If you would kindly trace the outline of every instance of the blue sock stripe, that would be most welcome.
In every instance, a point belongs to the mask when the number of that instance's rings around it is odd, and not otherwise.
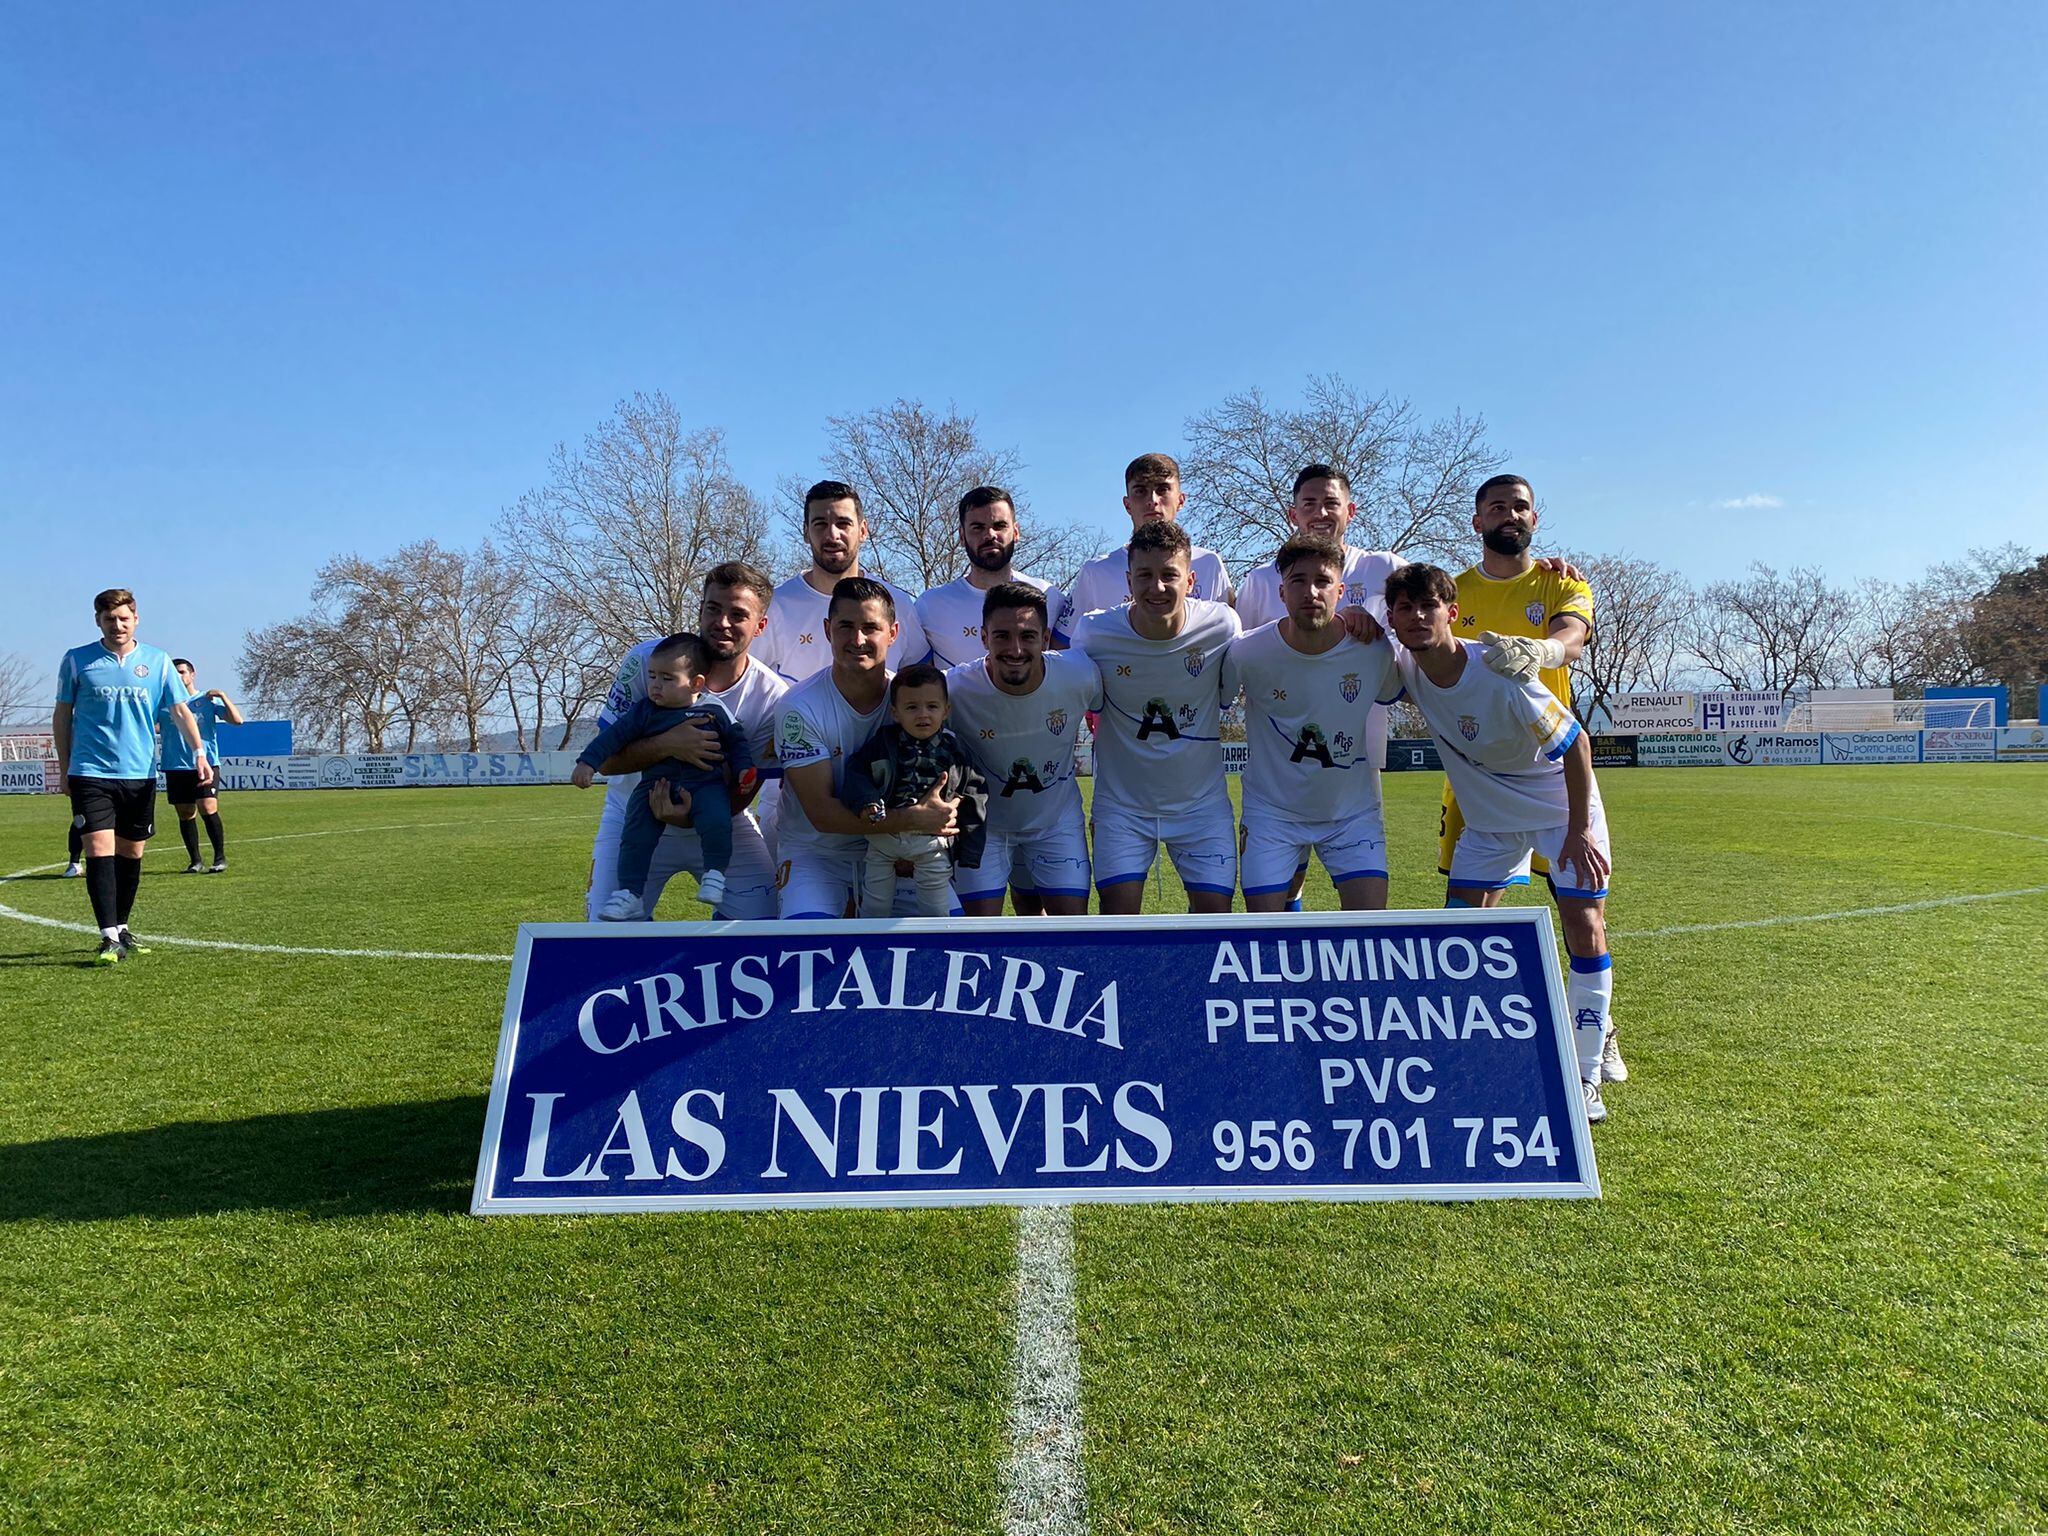
[[[1575,955],[1570,957],[1570,968],[1573,972],[1586,973],[1597,973],[1611,969],[1611,956],[1606,954],[1590,958],[1580,957]]]

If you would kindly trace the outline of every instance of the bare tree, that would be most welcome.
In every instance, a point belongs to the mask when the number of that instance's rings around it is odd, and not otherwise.
[[[663,394],[634,394],[574,450],[556,445],[547,483],[521,498],[500,520],[500,533],[523,570],[546,590],[553,602],[618,652],[646,637],[685,629],[697,612],[701,577],[712,565],[735,558],[759,562],[768,535],[764,504],[731,472],[721,428],[686,431],[675,407]]]
[[[359,731],[367,751],[414,750],[421,734],[448,711],[447,678],[438,666],[418,597],[399,557],[378,563],[353,554],[330,558],[317,572],[313,610],[303,617],[246,634],[240,672],[251,693],[271,706],[282,706],[321,736],[335,740],[340,751]]]
[[[917,593],[956,579],[967,566],[959,537],[958,502],[967,491],[981,485],[998,485],[1011,493],[1022,529],[1018,565],[1063,586],[1102,546],[1102,534],[1093,528],[1031,516],[1016,482],[1023,466],[1013,450],[988,448],[980,442],[974,419],[949,406],[942,415],[920,401],[899,399],[886,406],[828,420],[823,477],[846,481],[860,490],[871,536],[862,556],[863,567]],[[779,495],[794,546],[786,552],[800,566],[809,560],[801,545],[803,491],[807,482],[783,481]]]
[[[1828,687],[1846,675],[1845,646],[1857,616],[1857,602],[1846,590],[1829,586],[1821,571],[1805,566],[1783,573],[1757,562],[1742,579],[1712,583],[1702,590],[1683,631],[1685,652],[1703,671],[1727,687],[1789,694],[1798,687]]]
[[[1290,531],[1285,514],[1297,472],[1309,463],[1329,463],[1349,475],[1358,509],[1347,542],[1462,565],[1470,557],[1472,490],[1505,460],[1486,442],[1484,419],[1457,414],[1424,424],[1405,398],[1362,395],[1334,374],[1309,377],[1300,406],[1278,406],[1256,388],[1229,397],[1219,406],[1187,420],[1182,465],[1190,531],[1235,567],[1267,561]]]
[[[1679,668],[1682,642],[1695,598],[1682,576],[1647,560],[1625,555],[1573,553],[1566,557],[1585,573],[1596,594],[1596,626],[1572,669],[1574,707],[1581,720],[1588,720],[1614,695],[1628,691],[1670,691]]]
[[[15,652],[0,653],[0,725],[25,725],[49,720],[50,712],[49,697],[51,690],[43,686],[40,672],[27,657]]]
[[[472,752],[479,750],[486,723],[505,678],[501,653],[495,642],[517,598],[515,569],[486,541],[475,552],[444,548],[431,539],[403,547],[390,563],[394,579],[420,616],[421,668],[433,676],[431,694]]]
[[[504,693],[521,750],[544,750],[551,717],[560,726],[553,748],[566,747],[581,720],[596,709],[612,677],[612,654],[603,638],[577,614],[558,603],[544,587],[523,581],[490,639],[503,681]]]

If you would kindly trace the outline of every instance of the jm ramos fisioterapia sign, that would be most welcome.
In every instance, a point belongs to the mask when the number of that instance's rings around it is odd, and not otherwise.
[[[1470,1198],[1599,1194],[1547,912],[1527,909],[1076,920],[526,925],[520,930],[472,1207],[477,1213],[1114,1200]]]

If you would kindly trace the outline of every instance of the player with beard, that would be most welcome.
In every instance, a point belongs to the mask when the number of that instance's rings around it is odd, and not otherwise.
[[[968,491],[958,502],[960,540],[969,563],[962,577],[928,591],[916,600],[915,612],[930,650],[930,659],[943,669],[951,669],[984,656],[984,601],[989,590],[1007,583],[1019,583],[1038,590],[1044,596],[1051,625],[1058,626],[1066,605],[1064,594],[1052,583],[1013,569],[1013,560],[1021,538],[1021,524],[1008,491],[985,485]]]
[[[944,799],[936,788],[924,802],[865,818],[842,803],[848,756],[862,748],[885,718],[890,672],[886,659],[900,637],[891,590],[871,577],[849,577],[836,584],[828,604],[831,665],[787,691],[777,717],[776,748],[785,781],[779,821],[780,916],[785,919],[849,916],[864,883],[868,832],[919,833],[946,838],[957,832],[956,801]],[[900,882],[897,896],[916,914],[916,891],[907,880]]]
[[[840,580],[864,576],[858,554],[869,533],[858,491],[846,483],[827,480],[812,485],[805,493],[803,535],[813,557],[808,569],[774,588],[768,627],[754,648],[754,655],[792,686],[829,667],[833,658],[828,630],[831,592]],[[910,594],[884,581],[901,622],[886,661],[891,671],[926,658],[929,646]]]
[[[969,916],[1000,916],[1005,882],[1028,884],[1038,901],[1018,915],[1085,916],[1088,904],[1090,865],[1082,804],[1075,775],[1074,749],[1084,714],[1102,707],[1101,677],[1094,663],[1081,651],[1049,651],[1046,595],[1025,583],[1005,583],[985,594],[983,636],[987,654],[952,669],[947,676],[954,731],[988,784],[987,838],[979,869],[956,871],[963,906]]]
[[[1363,731],[1369,707],[1394,701],[1402,687],[1387,640],[1360,641],[1349,635],[1337,615],[1345,594],[1346,553],[1336,541],[1297,533],[1283,544],[1277,557],[1288,614],[1233,641],[1225,659],[1224,696],[1244,694],[1248,757],[1241,781],[1244,820],[1239,861],[1247,911],[1279,912],[1312,851],[1322,859],[1344,910],[1379,910],[1387,905],[1388,867],[1379,775]]]
[[[1571,566],[1557,559],[1536,560],[1529,552],[1540,519],[1529,483],[1515,474],[1489,477],[1476,491],[1472,526],[1484,545],[1480,561],[1457,576],[1457,637],[1487,644],[1486,662],[1495,672],[1521,680],[1535,679],[1569,710],[1571,702],[1570,664],[1577,659],[1592,632],[1594,606],[1592,588]],[[1449,876],[1464,822],[1448,778],[1442,793],[1438,870]],[[1601,1063],[1604,1081],[1624,1081],[1627,1074],[1610,1025]],[[1533,860],[1534,871],[1549,880],[1548,862],[1539,854]]]
[[[1129,603],[1085,616],[1076,627],[1074,649],[1090,657],[1100,672],[1104,696],[1096,743],[1093,854],[1100,909],[1105,915],[1134,915],[1141,911],[1144,885],[1164,841],[1196,913],[1228,913],[1237,884],[1235,826],[1223,768],[1220,729],[1224,653],[1241,631],[1235,613],[1226,605],[1189,599],[1191,540],[1176,522],[1155,519],[1136,528],[1128,547]]]
[[[1063,620],[1066,597],[1051,583],[1013,570],[1012,564],[1021,536],[1021,524],[1008,491],[984,485],[968,492],[958,503],[960,537],[970,565],[961,578],[928,591],[916,600],[915,612],[930,649],[931,660],[945,670],[979,660],[985,653],[983,638],[985,598],[990,590],[1007,583],[1020,583],[1040,592],[1046,601],[1046,635]],[[1045,909],[1030,884],[1029,861],[1013,861],[1007,866],[1015,877],[1012,899],[1019,915],[1041,916]],[[975,878],[984,881],[995,866],[984,862]],[[1086,880],[1082,882],[1085,907]]]
[[[707,572],[698,615],[698,637],[707,654],[706,695],[722,704],[739,724],[758,764],[774,762],[774,727],[786,684],[751,654],[766,624],[772,587],[766,575],[744,562],[727,562]],[[617,868],[628,797],[640,792],[640,770],[671,757],[708,769],[724,760],[715,729],[686,721],[660,734],[630,743],[600,766],[609,781],[593,850],[586,914],[592,922],[618,883]],[[715,914],[729,919],[767,919],[776,916],[775,785],[765,786],[748,815],[743,797],[734,803],[732,857]],[[679,871],[703,873],[702,846],[694,831],[686,830],[689,810],[655,794],[650,803],[670,829],[657,842],[645,890],[645,911],[653,915],[665,884]],[[598,718],[602,729],[646,696],[649,658],[662,641],[651,638],[628,652]]]
[[[1135,530],[1150,521],[1176,521],[1186,501],[1176,460],[1162,453],[1146,453],[1133,460],[1126,468],[1123,506]],[[1067,646],[1080,619],[1088,612],[1114,608],[1130,600],[1127,550],[1118,547],[1085,564],[1074,580],[1064,616],[1055,614],[1053,645]],[[1230,605],[1234,594],[1228,567],[1214,550],[1191,545],[1189,598]]]

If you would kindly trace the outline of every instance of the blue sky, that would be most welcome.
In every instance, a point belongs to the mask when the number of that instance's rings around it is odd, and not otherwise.
[[[143,595],[143,632],[229,682],[242,631],[304,610],[314,567],[342,548],[378,555],[415,536],[469,543],[542,474],[553,443],[579,438],[634,389],[666,390],[692,424],[725,426],[736,468],[760,490],[815,463],[824,417],[908,396],[976,412],[986,440],[1019,449],[1036,510],[1121,527],[1119,469],[1135,451],[1177,444],[1184,418],[1253,383],[1283,398],[1313,371],[1409,396],[1423,414],[1478,413],[1545,502],[1548,542],[1651,556],[1707,580],[1758,558],[1903,579],[1974,544],[2045,545],[2048,341],[2048,6],[1917,4],[1028,7],[13,6],[0,21],[0,551],[0,648],[47,660],[91,637],[89,594],[117,582]]]

